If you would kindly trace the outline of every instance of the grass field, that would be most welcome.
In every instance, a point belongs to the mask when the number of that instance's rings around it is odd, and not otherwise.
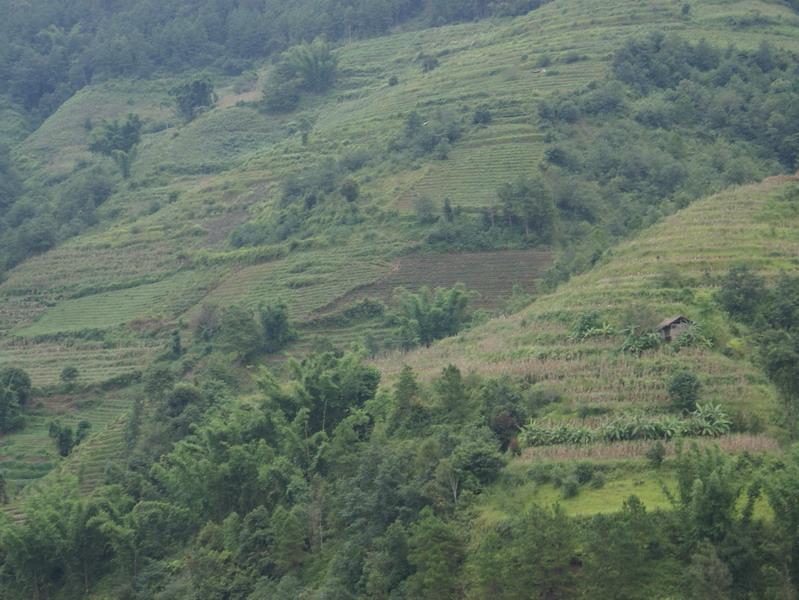
[[[97,160],[86,151],[91,125],[135,111],[145,119],[145,133],[129,182],[120,182],[115,193],[98,211],[100,222],[77,237],[16,267],[0,285],[0,364],[18,364],[30,371],[37,385],[53,385],[64,363],[75,363],[89,384],[145,367],[165,342],[153,334],[189,321],[203,303],[252,305],[282,299],[309,335],[345,344],[381,331],[378,323],[360,323],[343,328],[312,325],[364,295],[387,300],[395,287],[450,285],[459,280],[480,293],[479,307],[500,308],[517,282],[531,292],[551,252],[419,255],[419,240],[406,235],[415,199],[422,197],[475,209],[494,203],[497,185],[534,170],[544,151],[544,137],[537,127],[536,103],[550,94],[574,90],[604,75],[611,53],[624,39],[654,30],[754,49],[765,39],[778,46],[799,50],[799,17],[780,3],[748,0],[694,3],[687,18],[675,0],[556,0],[525,16],[396,33],[379,39],[350,42],[336,50],[341,70],[335,88],[325,96],[305,99],[297,113],[274,118],[255,107],[259,82],[240,92],[231,78],[218,77],[215,82],[222,98],[217,107],[185,125],[176,118],[167,93],[175,80],[107,81],[81,90],[14,151],[26,171],[42,182],[69,176],[81,161]],[[644,303],[661,317],[684,311],[701,319],[716,319],[709,302],[713,277],[743,257],[756,259],[770,272],[795,266],[795,221],[769,217],[767,196],[785,183],[773,181],[708,198],[614,251],[595,272],[580,277],[518,315],[497,320],[424,352],[392,357],[378,363],[389,377],[406,361],[428,377],[448,362],[490,374],[521,373],[563,393],[571,407],[586,404],[622,407],[663,403],[665,377],[675,368],[691,364],[699,370],[709,399],[771,417],[774,394],[761,375],[729,345],[729,352],[692,350],[677,354],[665,349],[640,358],[618,355],[619,338],[570,343],[565,334],[576,315],[594,308],[613,319],[630,303]],[[355,175],[362,190],[357,203],[368,224],[277,247],[233,250],[227,240],[232,229],[247,220],[272,215],[286,177],[318,162],[364,151],[374,160]],[[402,161],[387,151],[388,143],[402,131],[404,120],[414,109],[427,118],[440,110],[460,121],[464,133],[444,161],[428,157]],[[692,300],[656,283],[665,264],[697,279]],[[51,440],[26,430],[1,441],[25,440],[14,460],[48,456]],[[474,109],[487,105],[494,119],[485,127],[471,124]],[[296,130],[301,116],[316,123],[305,146]],[[418,58],[423,52],[437,57],[441,66],[425,74]],[[96,329],[103,342],[88,342],[80,336]],[[121,417],[127,404],[110,404],[109,411]],[[40,474],[58,461],[37,462]],[[110,413],[97,428],[117,422]],[[261,81],[269,65],[258,65]],[[312,346],[306,338],[295,349]]]

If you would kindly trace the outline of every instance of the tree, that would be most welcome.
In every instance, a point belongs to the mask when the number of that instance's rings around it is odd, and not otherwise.
[[[764,489],[768,502],[774,513],[774,521],[778,526],[777,534],[778,552],[783,558],[785,568],[790,574],[790,578],[794,583],[799,582],[799,504],[796,500],[799,496],[799,446],[794,446],[788,454],[778,469],[765,479]]]
[[[674,406],[685,412],[693,412],[696,408],[696,404],[699,398],[701,387],[701,383],[695,375],[687,371],[679,371],[673,375],[668,384],[668,394]]]
[[[177,417],[183,413],[189,406],[194,406],[203,407],[205,400],[202,391],[195,386],[187,383],[179,383],[166,395],[164,404],[167,416],[172,418]]]
[[[400,310],[400,325],[403,330],[409,346],[418,343],[428,346],[435,340],[453,335],[459,331],[466,321],[468,304],[470,296],[461,283],[450,289],[438,288],[433,291],[426,287],[422,287],[416,294],[403,290],[398,291]]]
[[[454,219],[455,212],[452,206],[449,198],[445,198],[442,209],[442,217],[445,223],[452,223]]]
[[[67,389],[72,389],[75,383],[79,376],[79,370],[74,366],[67,366],[62,369],[60,375],[60,379],[64,384]]]
[[[285,113],[293,111],[299,103],[300,97],[297,84],[295,80],[284,81],[280,81],[273,77],[267,81],[264,91],[264,106],[268,113]]]
[[[333,352],[325,352],[309,356],[300,363],[292,363],[294,378],[298,385],[289,417],[293,419],[303,411],[306,413],[304,426],[306,433],[326,432],[329,436],[339,423],[374,397],[380,380],[380,373],[373,367],[364,365],[358,355],[351,352],[339,357]]]
[[[260,332],[262,339],[261,346],[261,350],[267,353],[275,353],[282,349],[292,341],[296,339],[297,335],[289,320],[288,309],[284,302],[278,302],[277,303],[268,305],[260,305],[259,310]]]
[[[465,555],[464,542],[454,526],[441,520],[427,507],[420,512],[418,521],[411,526],[408,542],[408,561],[416,570],[406,581],[412,597],[434,600],[450,600],[457,596],[460,585],[459,575]]]
[[[179,358],[183,354],[183,350],[181,336],[180,331],[181,330],[177,329],[172,332],[171,345],[171,353],[175,358]]]
[[[479,493],[485,486],[495,482],[505,464],[505,460],[499,451],[499,445],[490,431],[484,428],[474,428],[465,432],[462,438],[449,456],[441,460],[436,470],[436,475],[439,482],[443,487],[453,505],[457,505],[459,498],[464,492]]]
[[[87,438],[91,430],[92,426],[90,422],[86,420],[82,420],[78,423],[75,435],[75,445],[79,445],[81,442]]]
[[[513,183],[508,183],[499,188],[498,195],[508,226],[512,227],[518,223],[522,225],[527,236],[535,234],[541,242],[550,242],[554,234],[556,218],[556,211],[552,195],[544,181],[540,178],[523,178]]]
[[[409,425],[411,424],[414,409],[414,405],[418,400],[420,388],[412,368],[405,364],[395,385],[393,394],[394,404],[393,411],[390,417],[391,424],[394,429]]]
[[[480,105],[475,111],[472,122],[476,125],[487,125],[491,123],[492,119],[492,115],[490,109],[487,105]]]
[[[63,425],[57,420],[50,422],[49,429],[49,436],[55,440],[59,453],[63,458],[69,455],[75,445],[74,433],[72,428],[67,425]]]
[[[745,489],[742,477],[732,459],[728,458],[718,447],[699,449],[695,444],[687,451],[678,444],[675,465],[677,484],[677,495],[668,493],[676,513],[678,526],[682,529],[683,541],[689,553],[694,551],[700,541],[707,540],[716,545],[729,536],[738,521],[750,518],[754,502],[757,498],[758,486],[752,487],[745,506],[739,510],[738,503]]]
[[[217,306],[212,304],[203,304],[192,323],[193,334],[195,339],[205,342],[209,342],[218,335],[220,326],[220,312]]]
[[[218,342],[228,351],[235,352],[241,359],[250,359],[257,354],[261,347],[262,337],[259,324],[256,320],[252,311],[242,306],[235,305],[226,308],[221,313],[219,319],[219,329]]]
[[[790,434],[795,437],[797,420],[799,416],[799,356],[799,341],[794,333],[776,330],[772,330],[765,333],[762,337],[760,345],[760,357],[765,371],[778,390],[785,409],[785,414]]]
[[[178,113],[187,121],[193,120],[201,110],[211,107],[215,101],[214,86],[208,78],[198,78],[175,87],[170,90],[169,94],[175,98]]]
[[[307,145],[309,140],[309,136],[315,124],[315,118],[311,118],[305,115],[304,115],[299,118],[298,123],[298,128],[301,134],[301,141],[303,146]]]
[[[32,386],[30,378],[24,370],[13,367],[0,368],[0,432],[7,432],[22,426],[23,420],[20,410],[30,401]]]
[[[332,47],[322,38],[317,38],[311,43],[305,43],[291,48],[282,55],[281,78],[284,82],[297,78],[299,82],[300,88],[317,93],[322,93],[334,85],[338,61],[332,53]]]
[[[161,558],[172,550],[186,537],[189,515],[185,509],[166,502],[150,500],[144,500],[132,505],[131,498],[118,494],[118,496],[104,503],[98,514],[89,521],[94,526],[108,539],[114,553],[114,557],[133,579],[138,574],[145,558]]]
[[[728,600],[732,597],[733,581],[729,567],[720,559],[714,545],[702,541],[691,557],[691,562],[687,573],[686,590],[691,600]]]
[[[414,206],[416,213],[417,222],[421,225],[427,225],[435,223],[437,219],[433,202],[428,196],[420,196],[414,200]]]
[[[440,378],[435,383],[435,388],[443,409],[450,413],[457,413],[461,412],[462,405],[466,402],[466,390],[460,370],[454,365],[450,364],[443,368]]]
[[[656,522],[636,496],[632,496],[625,500],[621,512],[610,515],[598,515],[591,520],[588,535],[586,574],[592,583],[592,596],[599,600],[633,600],[644,596],[649,583],[657,573],[657,569],[662,566],[658,563],[664,544]]]
[[[288,510],[279,505],[272,514],[271,523],[271,529],[274,533],[274,540],[273,554],[275,563],[282,574],[290,573],[297,570],[303,562],[306,556],[306,532],[305,517],[298,508]]]
[[[557,505],[553,510],[547,510],[536,506],[525,512],[495,525],[485,534],[473,555],[472,562],[476,588],[479,592],[478,596],[495,598],[499,600],[526,600],[537,598],[542,600],[578,597],[576,571],[578,550],[575,525]]]
[[[766,295],[765,280],[754,273],[746,266],[736,266],[731,269],[722,280],[720,288],[716,294],[716,299],[729,314],[738,319],[751,319],[758,310]]]
[[[41,493],[33,495],[23,508],[24,517],[20,522],[0,527],[0,547],[3,553],[4,573],[12,582],[12,588],[19,592],[21,597],[43,600],[49,597],[50,590],[64,583],[67,567],[67,558],[72,550],[68,534],[69,530],[68,524],[74,505],[77,490],[74,480],[68,480],[63,484],[50,485]]]
[[[394,522],[387,529],[384,535],[375,540],[374,549],[367,556],[364,562],[364,574],[362,580],[368,597],[383,600],[388,600],[391,594],[412,571],[408,561],[408,534],[401,522]]]
[[[0,144],[0,213],[5,213],[14,203],[22,193],[23,189],[22,183],[19,176],[13,166],[8,149],[5,145]]]
[[[136,148],[141,138],[142,121],[138,115],[130,113],[122,124],[116,120],[110,122],[104,121],[102,127],[95,131],[95,136],[89,147],[90,152],[110,157],[118,166],[124,179],[129,177],[131,165],[136,153]]]
[[[356,180],[350,178],[346,178],[342,183],[340,189],[341,193],[348,202],[354,202],[358,198],[360,193],[360,189],[359,185]]]

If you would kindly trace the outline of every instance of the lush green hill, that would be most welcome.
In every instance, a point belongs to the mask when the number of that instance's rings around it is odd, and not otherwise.
[[[722,278],[734,265],[750,264],[771,278],[794,269],[799,238],[794,208],[795,177],[776,177],[758,184],[734,188],[697,202],[614,248],[588,273],[576,277],[514,315],[502,317],[428,348],[388,357],[380,364],[383,371],[396,373],[404,362],[429,377],[451,362],[466,372],[528,376],[561,393],[573,410],[582,405],[619,408],[665,402],[665,373],[685,367],[704,374],[708,400],[767,413],[773,409],[773,395],[766,381],[748,361],[752,349],[745,346],[712,297]],[[677,351],[669,344],[639,356],[621,351],[627,321],[649,318],[651,329],[663,320],[681,314],[701,324],[714,341],[713,348],[688,348]],[[598,321],[610,324],[609,334],[583,340],[572,340],[570,333],[582,315],[595,312]]]
[[[266,103],[288,63],[278,51],[308,35],[226,49],[237,28],[204,42],[189,71],[162,64],[178,46],[157,44],[160,27],[148,27],[128,76],[66,85],[40,96],[26,114],[0,83],[0,131],[11,152],[0,160],[0,265],[11,265],[0,281],[0,368],[22,367],[33,380],[22,401],[23,426],[0,436],[0,503],[0,595],[76,598],[530,598],[643,598],[790,597],[799,580],[795,498],[798,458],[784,450],[794,428],[791,400],[799,354],[795,305],[799,248],[799,176],[789,175],[799,151],[793,99],[799,98],[799,14],[788,0],[571,0],[470,3],[473,13],[444,14],[460,2],[408,2],[391,18],[349,31],[355,12],[310,28],[331,35],[337,71],[330,89],[301,88],[296,109],[274,113]],[[131,115],[143,120],[128,178],[88,147],[109,121]],[[206,77],[216,89],[213,104],[189,121],[177,115],[171,89]],[[408,313],[428,301],[449,320],[445,338],[424,347]],[[754,307],[734,315],[720,295],[738,266],[748,266]],[[85,38],[74,28],[68,59],[102,52],[116,20],[98,21]],[[687,335],[666,344],[651,332],[660,321],[680,315],[692,321]],[[60,47],[67,12],[47,35],[20,34],[12,43]],[[675,380],[700,392],[678,407]],[[440,286],[455,290],[434,298],[401,292]],[[0,45],[0,73],[13,73],[13,54]],[[285,314],[278,350],[258,336],[279,329]],[[210,13],[191,10],[174,22],[201,22]],[[16,392],[12,378],[0,391],[5,407]],[[449,307],[469,297],[468,320]],[[287,22],[256,22],[271,36]],[[89,425],[89,436],[72,448],[71,436]],[[624,156],[630,167],[606,159],[609,150]],[[682,451],[683,437],[708,450]]]
[[[406,32],[340,46],[337,85],[325,95],[305,97],[295,114],[268,116],[256,105],[269,64],[235,77],[215,76],[219,104],[186,125],[175,117],[168,92],[176,80],[111,81],[83,88],[13,150],[19,169],[33,182],[62,190],[95,158],[86,151],[92,134],[88,126],[135,111],[145,120],[144,134],[129,182],[116,181],[114,194],[97,210],[97,225],[12,269],[0,287],[0,365],[20,365],[31,373],[35,386],[55,388],[62,366],[77,365],[84,387],[141,371],[170,345],[171,332],[178,327],[187,346],[191,343],[190,324],[204,302],[247,304],[283,300],[301,332],[293,351],[303,352],[323,338],[341,346],[384,334],[383,319],[351,321],[339,318],[349,306],[366,295],[388,301],[394,288],[464,282],[481,294],[478,304],[493,309],[505,304],[515,283],[532,292],[551,255],[545,246],[531,252],[497,250],[485,256],[468,253],[425,254],[424,231],[415,224],[414,201],[429,197],[438,211],[445,197],[468,213],[495,204],[497,186],[533,171],[545,152],[545,137],[535,118],[538,101],[555,92],[568,92],[604,75],[612,52],[626,39],[656,29],[678,33],[686,38],[755,49],[764,41],[798,51],[797,15],[779,2],[718,2],[697,4],[685,15],[677,2],[574,2],[562,0],[522,16]],[[431,351],[436,369],[445,362],[532,374],[568,391],[569,407],[595,403],[618,406],[659,401],[663,395],[663,379],[648,375],[699,359],[711,399],[734,396],[767,412],[773,397],[762,377],[742,360],[715,352],[662,353],[642,361],[615,355],[616,338],[577,345],[560,339],[574,316],[596,305],[610,315],[616,311],[605,304],[625,303],[616,282],[602,283],[616,298],[597,300],[597,288],[579,288],[576,283],[534,305],[528,313],[479,329]],[[323,218],[300,239],[234,248],[228,238],[244,222],[266,223],[277,212],[286,179],[341,157],[366,165],[352,172],[361,189],[354,223],[337,214]],[[126,407],[114,394],[100,390],[89,408],[68,393],[42,404],[40,425],[5,437],[9,460],[56,459],[43,427],[48,415],[68,411],[71,420],[90,419],[97,434]],[[400,133],[411,110],[430,118],[440,109],[462,125],[462,134],[442,161],[428,154],[411,159],[381,153]],[[634,278],[624,286],[642,285],[656,314],[700,310],[676,300],[678,293]],[[489,125],[473,125],[471,115],[484,104],[494,117]],[[298,124],[304,116],[315,122],[307,144],[302,143]],[[421,68],[421,55],[436,56],[440,65],[427,73]],[[606,266],[586,278],[612,277]],[[384,368],[392,373],[399,359],[392,357]]]

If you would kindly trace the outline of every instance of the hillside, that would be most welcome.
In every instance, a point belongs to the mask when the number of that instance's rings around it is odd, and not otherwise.
[[[799,420],[799,8],[794,0],[500,0],[493,2],[446,0],[163,1],[41,3],[35,8],[9,0],[0,62],[0,597],[60,599],[355,600],[589,598],[593,600],[794,598],[799,591],[799,452],[794,448]],[[658,324],[674,322],[674,338],[661,337]]]
[[[20,166],[40,182],[59,181],[91,157],[85,149],[91,137],[84,124],[136,111],[145,121],[145,133],[129,185],[122,185],[98,210],[100,224],[13,269],[2,286],[0,362],[28,369],[36,386],[55,386],[63,366],[78,365],[81,385],[90,386],[139,372],[169,345],[169,333],[177,326],[188,344],[189,325],[202,303],[246,304],[284,300],[301,331],[297,352],[323,338],[340,345],[384,334],[382,321],[342,322],[336,314],[363,296],[389,301],[394,287],[463,282],[480,294],[479,306],[501,308],[515,283],[532,292],[551,255],[542,247],[528,255],[502,251],[483,256],[471,254],[418,255],[425,248],[414,222],[414,200],[429,197],[438,207],[444,197],[467,212],[494,204],[498,185],[532,171],[545,152],[544,136],[533,119],[537,102],[555,92],[574,90],[603,75],[610,52],[628,37],[658,27],[687,37],[754,49],[765,39],[777,46],[797,49],[796,16],[780,4],[743,2],[701,4],[686,17],[674,3],[605,2],[601,11],[589,2],[553,2],[523,17],[413,31],[345,45],[336,51],[340,62],[337,86],[323,97],[306,99],[298,114],[273,117],[255,109],[262,77],[255,73],[218,79],[219,106],[186,125],[179,125],[165,103],[172,80],[131,83],[123,80],[86,87],[64,104],[15,150]],[[465,121],[480,104],[490,108],[493,117],[489,126],[467,126],[443,162],[427,156],[411,161],[374,160],[355,174],[361,188],[357,219],[370,227],[321,225],[302,240],[261,247],[232,249],[227,236],[244,222],[265,222],[275,210],[287,177],[332,157],[351,156],[354,160],[393,139],[410,110],[428,113],[442,106]],[[42,407],[42,424],[54,412],[72,423],[88,418],[97,430],[109,422],[90,411],[113,415],[118,401],[102,391],[94,397],[67,397]],[[49,465],[53,452],[42,428],[31,427],[20,437],[6,436],[5,455]],[[295,131],[303,115],[315,122],[306,146]],[[436,55],[441,66],[427,73],[420,68],[419,55]],[[584,383],[596,396],[613,397],[619,390]],[[396,76],[398,85],[387,86],[389,76]],[[756,13],[754,24],[740,25]],[[540,68],[544,55],[552,66]],[[761,395],[756,386],[745,394]]]
[[[798,244],[796,200],[797,177],[776,177],[758,184],[731,189],[693,204],[613,249],[592,271],[574,278],[553,293],[541,296],[521,312],[494,320],[428,348],[389,357],[377,363],[383,373],[396,375],[403,364],[409,365],[423,377],[431,378],[450,363],[464,371],[490,376],[522,376],[559,398],[551,415],[557,419],[576,419],[580,409],[602,409],[621,414],[632,408],[656,408],[668,405],[667,385],[670,374],[684,369],[696,373],[702,379],[704,400],[724,406],[732,415],[739,411],[769,424],[780,410],[771,383],[751,361],[754,350],[741,338],[748,333],[730,321],[713,299],[723,276],[733,267],[746,262],[771,279],[795,269]],[[652,329],[663,319],[682,314],[700,325],[713,342],[712,347],[676,348],[668,343],[639,355],[622,352],[627,322],[642,318]],[[597,320],[610,326],[607,334],[576,341],[570,335],[582,315],[595,312]]]

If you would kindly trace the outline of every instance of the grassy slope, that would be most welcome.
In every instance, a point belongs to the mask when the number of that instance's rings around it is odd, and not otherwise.
[[[221,106],[185,126],[178,126],[168,106],[170,81],[111,82],[87,88],[67,103],[20,146],[17,153],[40,179],[65,175],[87,155],[85,121],[137,112],[146,118],[148,128],[134,168],[133,186],[120,189],[101,209],[102,225],[14,269],[0,288],[0,364],[19,364],[30,370],[37,385],[54,384],[63,364],[77,364],[86,384],[144,367],[166,343],[164,333],[180,320],[186,323],[203,299],[248,303],[280,297],[288,302],[296,319],[310,320],[370,289],[384,295],[386,283],[408,266],[404,284],[427,280],[397,257],[414,244],[404,229],[414,198],[426,195],[439,202],[448,195],[456,204],[478,207],[492,201],[497,184],[533,169],[544,148],[534,117],[537,100],[555,91],[572,90],[604,74],[609,53],[626,37],[654,29],[676,31],[690,38],[755,47],[764,38],[799,51],[796,16],[778,4],[758,1],[696,3],[689,19],[680,17],[681,3],[664,0],[647,2],[558,0],[527,16],[406,33],[350,44],[339,50],[341,72],[336,89],[323,98],[308,100],[300,109],[317,120],[307,147],[291,131],[298,114],[275,118],[235,101],[257,99],[257,91],[240,95],[241,80],[217,81]],[[380,148],[401,129],[404,116],[414,108],[426,114],[440,106],[468,117],[477,105],[488,104],[496,117],[489,127],[469,129],[446,161],[421,160],[407,169],[384,163],[360,173],[363,209],[385,211],[382,225],[343,239],[335,233],[308,241],[307,246],[272,261],[258,250],[229,251],[225,239],[236,224],[271,211],[283,177],[305,165],[359,148]],[[599,345],[576,361],[560,355],[572,349],[556,341],[564,324],[536,317],[537,325],[517,329],[522,316],[454,340],[433,351],[436,362],[487,363],[493,370],[535,368],[553,380],[569,375],[575,401],[630,402],[662,400],[661,382],[633,360],[617,359]],[[771,394],[754,372],[736,374],[739,363],[716,355],[704,357],[715,396],[740,389],[742,397],[767,408]],[[15,460],[54,461],[52,445],[43,433],[43,424],[2,440]],[[483,298],[495,306],[517,281],[531,288],[537,268],[515,269],[519,256],[508,254],[491,271],[507,273],[500,283],[486,280]],[[585,302],[574,283],[539,305],[556,312],[564,302]],[[369,331],[315,329],[309,322],[309,330],[344,343]],[[774,22],[738,29],[733,22],[756,11]],[[77,406],[74,418],[90,418],[98,434],[111,421]],[[429,73],[421,73],[418,54],[437,54],[442,66]],[[664,355],[645,364],[657,371],[675,361],[694,360],[687,355]],[[113,396],[94,401],[117,416],[127,405]],[[105,329],[102,343],[77,334],[84,329]],[[552,338],[550,357],[538,357],[542,336]],[[544,73],[534,65],[546,53],[554,63]],[[572,52],[586,58],[568,65],[560,59]],[[440,265],[464,263],[459,257],[448,257]],[[61,406],[76,406],[75,398],[63,397]],[[396,87],[385,84],[391,74],[400,78]],[[59,406],[47,406],[42,412],[59,412]],[[464,352],[457,362],[447,354]]]
[[[508,373],[530,377],[541,386],[555,390],[564,398],[553,418],[573,418],[579,406],[602,406],[615,412],[634,407],[654,407],[667,404],[666,383],[674,370],[689,369],[703,380],[703,399],[724,405],[730,413],[740,412],[759,416],[765,424],[773,421],[777,408],[773,389],[748,359],[752,350],[743,346],[734,325],[727,322],[711,299],[719,276],[735,265],[746,261],[770,276],[796,267],[799,250],[799,212],[796,207],[797,178],[775,177],[758,184],[732,189],[699,201],[616,248],[590,272],[575,278],[513,316],[497,319],[426,349],[388,358],[379,364],[387,373],[396,373],[403,363],[430,377],[450,362],[464,370],[496,375]],[[631,306],[637,306],[658,320],[681,313],[704,325],[718,340],[714,349],[694,348],[677,351],[667,345],[639,356],[619,352],[624,337],[623,333],[578,342],[568,340],[569,329],[580,314],[593,309],[618,330]],[[758,437],[740,441],[739,446],[763,449],[764,441]],[[641,455],[645,446],[623,453],[605,452],[615,458]],[[583,452],[564,452],[561,458],[592,458]],[[558,458],[557,453],[538,452],[539,458]]]

